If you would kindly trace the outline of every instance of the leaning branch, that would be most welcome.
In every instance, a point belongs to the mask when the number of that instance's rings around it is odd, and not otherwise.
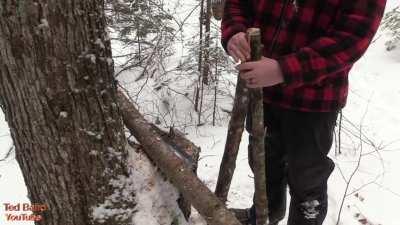
[[[144,119],[144,118],[134,106],[122,92],[118,92],[117,100],[120,108],[125,125],[140,143],[148,156],[157,165],[170,181],[180,192],[197,210],[210,225],[241,225],[232,212],[227,209],[221,201],[217,198],[185,163],[182,155],[172,149],[153,128],[151,124]]]
[[[236,161],[242,136],[244,129],[244,123],[248,106],[248,90],[245,86],[244,82],[238,75],[235,98],[231,118],[229,124],[228,132],[222,161],[220,167],[215,193],[223,202],[226,202],[231,183],[236,165]]]

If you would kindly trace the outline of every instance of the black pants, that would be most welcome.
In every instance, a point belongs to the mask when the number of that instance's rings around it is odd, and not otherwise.
[[[334,168],[334,163],[327,155],[331,147],[333,139],[333,133],[337,118],[338,112],[303,112],[283,109],[266,104],[264,106],[264,122],[266,127],[265,144],[266,151],[267,183],[267,190],[270,224],[275,224],[284,218],[286,209],[286,188],[289,184],[291,198],[288,225],[322,225],[327,213],[327,181]],[[251,131],[251,117],[246,120],[246,129]],[[252,207],[252,224],[255,224],[254,207]],[[249,154],[249,162],[251,168],[252,162],[251,154]],[[251,150],[251,144],[249,144],[249,153]],[[252,138],[250,134],[250,143]]]

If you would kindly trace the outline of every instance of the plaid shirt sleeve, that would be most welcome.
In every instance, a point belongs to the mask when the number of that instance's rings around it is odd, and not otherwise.
[[[227,50],[227,45],[230,38],[237,33],[241,32],[245,32],[251,23],[251,19],[250,8],[252,4],[252,0],[226,0],[224,8],[224,15],[221,23],[222,39],[221,37],[223,49]]]
[[[351,1],[343,1],[340,11],[333,26],[329,28],[326,34],[293,53],[283,56],[278,59],[287,86],[292,86],[296,87],[304,84],[317,82],[329,76],[334,76],[339,72],[349,68],[362,56],[368,47],[379,26],[384,11],[386,0],[353,0]],[[228,23],[227,24],[233,23],[231,19]],[[231,0],[230,2],[234,2],[239,0]],[[227,7],[233,7],[232,3]],[[231,32],[226,32],[226,36]]]

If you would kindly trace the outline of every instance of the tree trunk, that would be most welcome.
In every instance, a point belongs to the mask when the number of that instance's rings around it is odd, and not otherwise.
[[[203,62],[202,79],[203,83],[207,85],[209,84],[209,78],[211,70],[210,69],[210,64],[209,60],[210,52],[210,41],[211,33],[210,35],[211,29],[211,19],[212,15],[211,8],[211,0],[206,0],[206,4],[205,21],[205,35],[204,46],[203,50],[204,50],[203,56],[204,56]]]
[[[199,117],[200,119],[201,111],[199,110],[200,96],[200,90],[202,86],[202,79],[203,59],[203,48],[204,50],[203,43],[203,34],[204,16],[205,16],[204,9],[204,4],[205,0],[200,0],[200,7],[199,26],[199,45],[198,64],[198,70],[199,74],[197,83],[195,88],[194,99],[194,103],[195,101],[194,107],[196,112],[199,112]]]
[[[103,0],[35,0],[29,1],[7,0],[0,3],[0,104],[5,114],[16,149],[16,158],[21,167],[32,203],[46,204],[49,208],[40,215],[44,218],[36,224],[68,225],[109,224],[127,224],[135,206],[134,194],[124,195],[130,186],[126,165],[127,153],[125,149],[126,140],[123,131],[123,126],[116,100],[116,89],[113,77],[113,66],[109,39],[106,33]],[[118,213],[104,214],[103,208],[117,209]]]

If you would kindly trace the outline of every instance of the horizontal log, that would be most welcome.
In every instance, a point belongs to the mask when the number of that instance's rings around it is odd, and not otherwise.
[[[159,128],[155,125],[151,124],[153,129],[154,129],[161,138],[174,149],[182,156],[183,156],[190,167],[192,167],[194,172],[196,172],[197,168],[197,164],[199,157],[199,156],[201,149],[192,142],[186,138],[177,130],[173,128],[170,128],[169,132],[163,130]]]
[[[186,138],[180,132],[173,128],[170,128],[169,132],[162,130],[155,125],[151,124],[154,130],[160,135],[162,139],[181,155],[185,158],[186,163],[192,170],[195,174],[197,171],[200,150],[201,149],[192,142]],[[181,193],[178,199],[178,204],[186,219],[188,220],[190,216],[191,212],[191,205],[189,200],[184,198]]]

